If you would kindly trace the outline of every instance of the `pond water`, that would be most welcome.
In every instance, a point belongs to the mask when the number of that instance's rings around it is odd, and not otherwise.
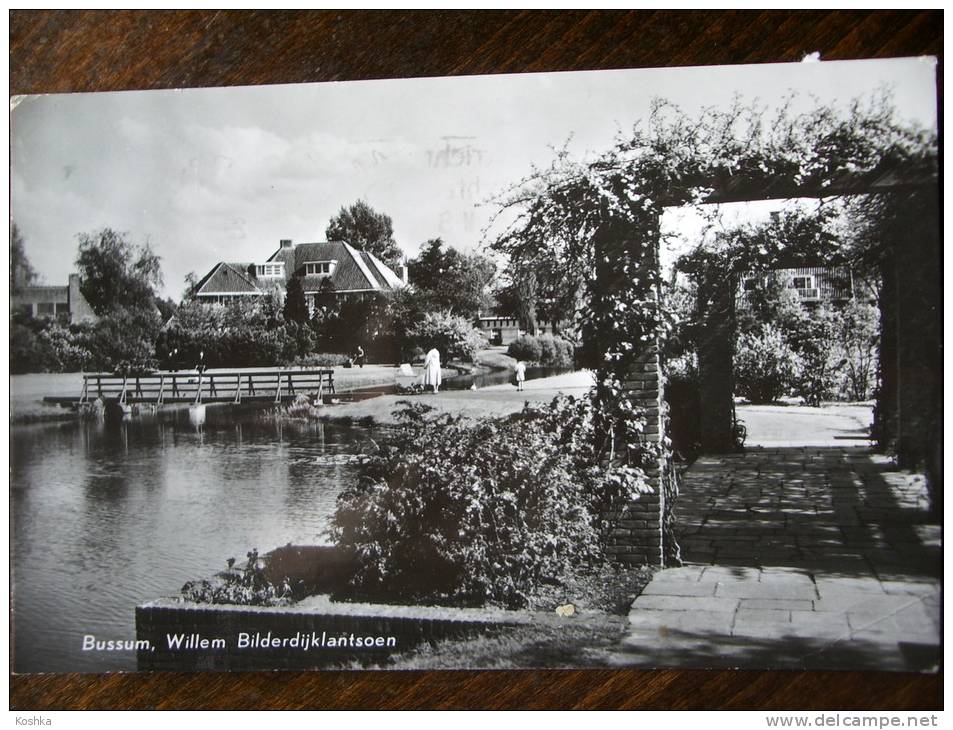
[[[109,639],[135,639],[135,604],[175,593],[188,580],[208,577],[224,568],[229,556],[242,560],[252,547],[263,552],[287,543],[320,543],[338,492],[356,475],[344,455],[360,452],[369,444],[370,431],[318,423],[282,424],[258,411],[227,406],[207,408],[207,423],[199,430],[189,424],[187,410],[166,411],[160,417],[136,418],[117,424],[88,421],[13,427],[11,449],[12,583],[14,672],[30,672],[135,670],[135,652],[82,652],[83,634]]]
[[[11,432],[12,589],[14,672],[112,671],[136,669],[135,652],[83,652],[83,635],[92,634],[99,639],[134,640],[136,604],[176,593],[186,581],[208,577],[225,568],[228,557],[242,561],[252,547],[264,552],[285,544],[320,544],[339,491],[356,477],[356,468],[347,457],[369,448],[373,431],[330,424],[280,421],[253,406],[207,406],[207,422],[200,429],[189,423],[187,408],[112,423],[92,420],[12,427]],[[445,379],[444,388],[466,388],[508,382],[513,373],[497,371]],[[347,399],[371,397],[394,390],[392,385],[341,395]],[[535,367],[527,371],[528,380],[563,371]]]

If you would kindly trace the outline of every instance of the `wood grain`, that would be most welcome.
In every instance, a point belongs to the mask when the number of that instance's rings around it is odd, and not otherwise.
[[[939,57],[942,80],[942,11],[404,11],[10,11],[11,94],[173,88],[474,74],[795,61],[815,50],[825,59],[878,58],[927,54]],[[562,671],[358,672],[207,674],[43,675],[11,677],[11,707],[21,709],[114,708],[602,708],[938,709],[941,705],[942,677],[850,672],[809,672],[570,670]]]

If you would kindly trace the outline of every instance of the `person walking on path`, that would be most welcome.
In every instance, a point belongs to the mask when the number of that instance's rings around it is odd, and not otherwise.
[[[436,394],[441,383],[441,371],[440,356],[437,348],[432,348],[427,354],[424,361],[423,384],[425,388],[429,385],[433,387],[433,392]]]
[[[518,391],[524,391],[524,386],[526,366],[524,362],[518,361],[515,368],[516,376],[516,383]]]
[[[364,350],[362,346],[358,345],[355,356],[354,360],[357,365],[362,369],[366,359]]]

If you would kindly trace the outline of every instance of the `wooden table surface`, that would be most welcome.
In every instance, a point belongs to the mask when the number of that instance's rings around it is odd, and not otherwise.
[[[937,55],[942,80],[942,11],[344,11],[10,11],[11,94],[239,85],[405,77],[797,61],[816,50],[824,60]],[[941,676],[848,672],[566,670],[562,671],[349,672],[195,674],[31,675],[11,677],[11,707],[22,709],[113,708],[430,708],[933,709],[941,707]]]

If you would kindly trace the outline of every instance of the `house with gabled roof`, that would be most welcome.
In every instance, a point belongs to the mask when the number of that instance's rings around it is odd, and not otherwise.
[[[407,285],[407,268],[401,265],[399,275],[370,253],[359,250],[342,241],[298,243],[284,238],[276,251],[261,262],[219,262],[197,283],[192,295],[198,301],[210,303],[225,303],[239,299],[259,297],[274,293],[282,297],[291,278],[299,277],[308,305],[313,307],[324,282],[329,279],[339,299],[363,299],[370,295],[384,293]]]

